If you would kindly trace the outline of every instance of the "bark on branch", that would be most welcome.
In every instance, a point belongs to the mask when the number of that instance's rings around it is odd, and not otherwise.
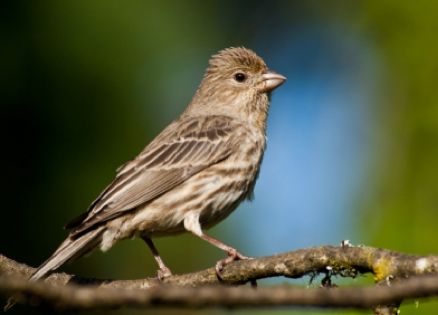
[[[237,261],[225,267],[222,274],[223,281],[219,281],[213,268],[187,274],[170,276],[162,283],[153,278],[133,280],[108,280],[84,279],[63,273],[53,273],[44,281],[32,283],[26,280],[35,269],[0,255],[0,294],[6,296],[15,295],[19,302],[36,304],[41,303],[59,309],[103,309],[121,307],[149,308],[154,307],[183,307],[188,308],[215,307],[226,307],[230,308],[270,306],[305,306],[355,308],[374,308],[375,312],[392,312],[393,308],[375,308],[380,305],[398,305],[402,300],[434,296],[438,296],[438,256],[416,256],[403,254],[383,249],[345,246],[341,247],[325,246],[294,251],[272,256],[243,261]],[[247,286],[231,287],[217,284],[240,285],[256,279],[280,276],[295,278],[322,273],[326,275],[323,281],[325,285],[330,285],[330,276],[337,275],[351,278],[370,271],[381,286],[338,288],[307,288],[292,286],[280,286],[252,288]]]

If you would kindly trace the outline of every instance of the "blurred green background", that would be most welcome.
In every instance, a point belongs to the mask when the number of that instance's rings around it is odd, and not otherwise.
[[[65,223],[83,211],[113,177],[115,168],[134,156],[163,128],[183,110],[198,86],[210,55],[225,47],[243,45],[257,51],[272,68],[288,77],[288,81],[274,93],[268,132],[268,147],[254,202],[244,206],[210,233],[250,255],[267,255],[306,246],[338,243],[344,238],[356,243],[419,254],[438,253],[437,231],[438,215],[438,80],[438,1],[404,1],[138,1],[0,1],[0,90],[2,149],[2,218],[0,222],[0,253],[37,267],[67,235],[61,228]],[[97,252],[61,269],[84,276],[112,278],[138,278],[155,274],[156,266],[146,246],[139,240],[121,242],[105,254]],[[156,243],[164,259],[174,272],[183,273],[211,266],[224,254],[190,235],[159,239]],[[438,302],[403,305],[404,314],[430,314],[438,312]],[[11,314],[39,313],[36,309],[18,305]],[[156,313],[151,311],[119,310],[113,314]],[[296,309],[292,313],[317,314],[311,311]]]

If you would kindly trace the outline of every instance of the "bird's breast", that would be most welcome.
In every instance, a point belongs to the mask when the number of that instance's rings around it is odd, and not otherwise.
[[[228,159],[208,169],[205,174],[209,182],[204,186],[207,191],[203,194],[206,199],[200,217],[202,225],[208,227],[214,225],[228,216],[243,200],[251,195],[256,181],[264,149],[264,143],[251,141],[247,141],[242,144],[237,152]]]
[[[164,194],[137,212],[133,221],[135,227],[129,229],[141,231],[151,236],[167,235],[184,231],[183,222],[186,215],[190,212],[198,212],[201,224],[203,228],[211,227],[225,218],[251,193],[256,180],[264,149],[264,143],[249,136],[244,138],[239,145],[228,158],[201,171],[170,191]]]

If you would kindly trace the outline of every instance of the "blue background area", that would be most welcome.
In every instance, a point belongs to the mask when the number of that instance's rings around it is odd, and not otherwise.
[[[317,26],[307,24],[283,34],[278,42],[269,47],[271,53],[265,56],[270,66],[285,75],[289,80],[273,94],[268,125],[268,145],[259,179],[255,191],[255,200],[239,209],[227,223],[229,231],[240,231],[238,236],[231,232],[241,245],[249,250],[252,255],[266,255],[298,247],[312,246],[325,243],[338,244],[344,239],[349,239],[353,242],[360,242],[360,237],[354,227],[358,222],[358,200],[370,193],[366,184],[367,176],[378,150],[373,118],[376,114],[372,106],[375,87],[379,80],[378,62],[371,46],[363,39],[344,32],[341,27],[328,29],[323,25]]]

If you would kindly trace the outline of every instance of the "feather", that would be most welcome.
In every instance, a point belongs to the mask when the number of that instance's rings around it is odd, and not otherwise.
[[[67,238],[49,258],[42,264],[38,268],[32,275],[30,278],[31,282],[42,278],[49,272],[56,269],[63,264],[78,257],[80,257],[84,255],[93,249],[99,244],[101,240],[101,236],[104,230],[103,226],[96,229],[90,231],[84,234],[80,237],[75,239]]]
[[[123,213],[153,200],[180,184],[195,174],[204,169],[227,158],[231,154],[234,141],[235,129],[244,127],[227,116],[206,116],[204,117],[184,117],[177,121],[179,128],[174,128],[173,123],[167,128],[134,159],[121,167],[115,179],[92,204],[86,216],[79,217],[66,227],[73,228],[71,235],[74,239],[94,226],[119,216]]]

